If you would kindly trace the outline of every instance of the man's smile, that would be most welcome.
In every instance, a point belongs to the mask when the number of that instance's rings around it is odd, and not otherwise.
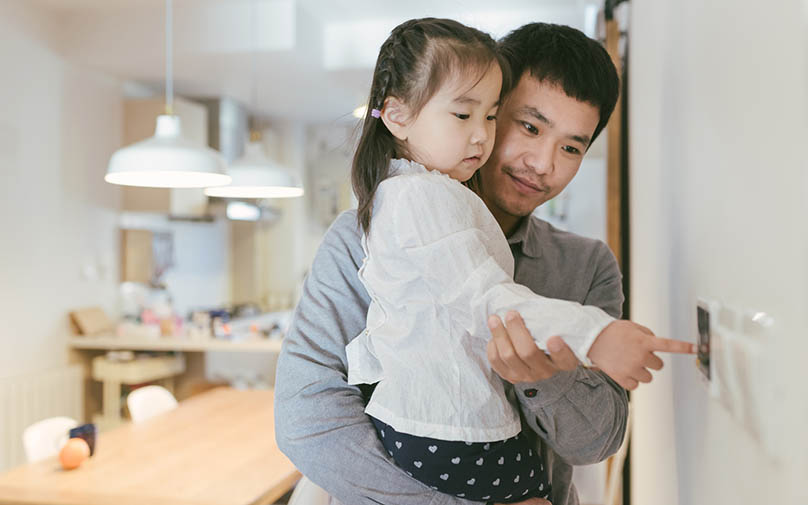
[[[514,174],[511,169],[504,168],[503,171],[511,180],[519,191],[525,194],[548,193],[550,189],[536,182],[533,182],[527,178]]]

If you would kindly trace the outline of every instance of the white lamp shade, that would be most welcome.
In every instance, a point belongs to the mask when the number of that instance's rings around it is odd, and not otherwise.
[[[284,168],[265,156],[260,142],[254,141],[247,144],[245,150],[245,155],[232,163],[228,170],[228,174],[233,178],[229,186],[212,187],[205,189],[205,194],[209,196],[228,198],[285,198],[298,197],[304,195],[304,189],[296,177]]]
[[[116,151],[111,158],[105,180],[113,184],[132,186],[170,188],[202,188],[229,184],[232,178],[226,174],[226,163],[219,153],[212,149],[198,146],[183,138],[181,134],[180,118],[173,115],[160,115],[157,119],[156,131],[153,137]]]

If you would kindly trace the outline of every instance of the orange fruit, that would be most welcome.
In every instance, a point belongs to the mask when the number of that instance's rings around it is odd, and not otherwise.
[[[59,459],[62,466],[65,470],[69,470],[77,468],[83,461],[89,457],[90,453],[89,447],[85,440],[81,438],[70,438],[61,450],[59,454]]]

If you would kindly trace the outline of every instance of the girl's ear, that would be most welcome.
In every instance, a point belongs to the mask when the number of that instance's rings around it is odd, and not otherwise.
[[[381,114],[381,119],[393,136],[402,141],[407,140],[411,116],[408,109],[402,101],[395,97],[386,97]]]

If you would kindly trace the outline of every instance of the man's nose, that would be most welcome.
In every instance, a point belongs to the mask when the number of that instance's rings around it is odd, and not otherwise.
[[[554,159],[555,149],[551,142],[541,142],[532,146],[531,150],[523,157],[526,167],[530,169],[537,174],[542,175],[547,175],[552,173],[554,166]]]

